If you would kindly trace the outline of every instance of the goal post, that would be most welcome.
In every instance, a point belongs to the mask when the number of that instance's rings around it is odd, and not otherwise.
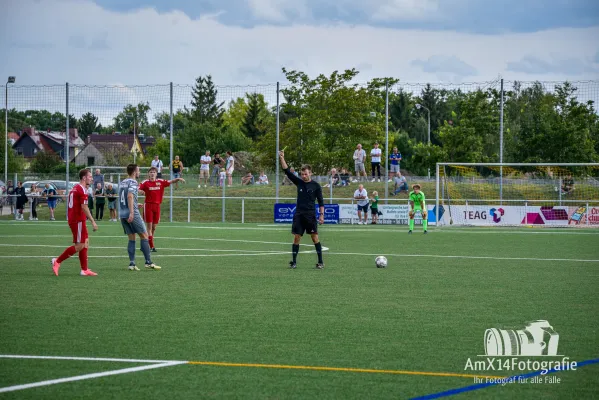
[[[435,213],[437,226],[518,226],[568,227],[599,227],[599,163],[444,163],[436,163],[436,188]]]

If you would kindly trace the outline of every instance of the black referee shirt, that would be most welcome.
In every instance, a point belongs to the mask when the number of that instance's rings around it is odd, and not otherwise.
[[[308,214],[315,215],[315,209],[314,204],[316,199],[320,207],[324,207],[324,201],[320,184],[314,181],[305,182],[299,177],[290,172],[289,168],[283,170],[286,175],[297,187],[297,191],[296,214],[300,213],[305,215]]]

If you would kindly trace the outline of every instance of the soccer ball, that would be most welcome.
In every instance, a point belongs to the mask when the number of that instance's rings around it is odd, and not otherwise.
[[[376,267],[379,268],[385,268],[387,265],[387,258],[383,256],[379,256],[375,258]]]

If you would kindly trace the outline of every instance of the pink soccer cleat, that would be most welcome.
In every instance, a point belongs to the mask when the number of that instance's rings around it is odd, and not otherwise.
[[[81,270],[80,275],[83,276],[97,276],[98,274],[88,269],[86,270]]]
[[[60,267],[60,263],[57,262],[57,258],[52,258],[51,262],[53,271],[56,276],[58,276],[58,272]]]

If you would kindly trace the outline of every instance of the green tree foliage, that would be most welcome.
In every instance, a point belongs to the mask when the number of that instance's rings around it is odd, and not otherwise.
[[[259,138],[265,134],[268,128],[267,120],[271,118],[272,116],[268,110],[268,107],[262,94],[254,93],[246,95],[247,99],[247,106],[245,118],[240,128],[247,138],[254,140]]]
[[[22,172],[23,168],[24,161],[22,157],[17,156],[10,146],[10,141],[8,144],[8,174],[18,173]],[[0,179],[4,179],[5,157],[4,147],[5,143],[5,129],[4,120],[0,124],[0,143],[2,147],[0,158]]]
[[[143,131],[149,127],[148,117],[147,114],[151,109],[148,102],[144,103],[139,103],[135,106],[131,104],[127,104],[124,108],[114,119],[114,130],[124,133],[133,133],[135,124],[135,133],[143,133]]]
[[[86,112],[88,113],[83,114],[79,122],[79,135],[84,139],[89,135],[97,131],[98,127],[102,127],[98,123],[98,119],[95,115],[90,112]]]
[[[201,124],[192,122],[176,135],[177,152],[186,166],[191,166],[199,164],[201,156],[204,155],[206,150],[210,150],[212,154],[219,152],[221,154],[229,150],[234,152],[246,150],[251,147],[251,140],[244,136],[239,130],[232,128],[223,128],[212,123],[203,123]]]
[[[32,161],[30,165],[30,171],[38,173],[47,173],[51,171],[54,171],[56,167],[63,163],[58,155],[54,153],[50,153],[45,151],[39,151],[35,156]]]
[[[223,108],[224,102],[217,103],[217,96],[218,92],[212,80],[211,74],[204,77],[201,76],[196,78],[196,82],[191,95],[192,95],[190,115],[192,121],[199,123],[211,123],[219,126],[222,122]]]

